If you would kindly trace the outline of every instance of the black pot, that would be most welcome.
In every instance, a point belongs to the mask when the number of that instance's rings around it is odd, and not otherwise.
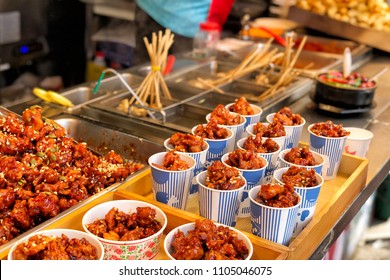
[[[322,104],[331,105],[339,108],[354,109],[364,107],[371,107],[374,96],[375,91],[377,87],[376,82],[374,87],[366,88],[343,88],[328,84],[325,83],[318,79],[318,77],[324,74],[319,74],[316,79],[315,91],[310,95],[311,99],[317,104],[321,103]]]

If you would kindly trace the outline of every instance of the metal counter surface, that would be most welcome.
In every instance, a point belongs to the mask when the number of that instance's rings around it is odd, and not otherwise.
[[[390,71],[388,71],[378,79],[378,88],[374,97],[374,107],[368,112],[363,113],[359,115],[339,116],[319,113],[316,109],[315,103],[307,96],[293,103],[289,106],[295,113],[299,113],[306,120],[307,126],[312,123],[331,120],[337,123],[342,123],[344,127],[360,127],[370,130],[374,135],[370,145],[367,157],[369,161],[367,183],[366,187],[347,209],[311,257],[311,259],[322,259],[331,246],[351,221],[369,197],[373,194],[389,173],[390,169],[390,147],[389,143],[390,135]],[[370,62],[359,68],[356,71],[370,77],[385,67],[390,67],[390,57],[376,56]],[[301,140],[308,143],[309,141],[309,134],[306,127],[303,132]]]

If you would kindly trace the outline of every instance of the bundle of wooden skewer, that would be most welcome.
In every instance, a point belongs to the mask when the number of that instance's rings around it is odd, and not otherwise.
[[[212,88],[218,92],[223,93],[223,92],[218,86],[222,84],[230,82],[246,75],[260,68],[267,66],[275,60],[281,57],[283,54],[279,52],[276,48],[271,49],[273,38],[271,38],[263,45],[259,45],[247,54],[238,66],[231,70],[225,73],[219,73],[222,77],[213,80],[211,79],[207,79],[197,78],[197,81],[204,85],[204,87],[208,88]]]
[[[261,45],[249,52],[239,65],[226,73],[218,73],[223,77],[215,79],[206,79],[198,78],[197,81],[204,85],[204,87],[212,89],[220,93],[224,93],[222,89],[218,88],[219,85],[230,82],[234,80],[256,71],[259,73],[255,79],[255,83],[263,85],[269,88],[258,97],[259,100],[269,97],[281,91],[297,77],[301,73],[296,69],[294,67],[305,43],[307,38],[305,37],[301,40],[300,44],[296,51],[294,49],[294,44],[295,44],[293,36],[287,36],[286,41],[286,45],[284,51],[280,51],[276,48],[272,48],[273,38],[270,38],[263,46]],[[279,65],[279,71],[275,71],[275,65]]]
[[[150,43],[147,37],[143,38],[149,56],[151,61],[151,69],[150,71],[135,92],[139,98],[132,97],[128,102],[128,105],[131,110],[130,114],[141,115],[146,115],[148,111],[144,108],[131,105],[136,104],[156,109],[161,109],[163,106],[161,102],[161,94],[163,94],[165,98],[172,99],[170,92],[163,77],[162,71],[165,69],[169,49],[172,45],[174,36],[169,29],[166,29],[164,34],[160,29],[157,36],[153,31]],[[143,102],[140,104],[139,100]]]
[[[271,85],[268,89],[258,97],[260,101],[261,100],[270,97],[276,94],[282,90],[293,81],[300,73],[300,71],[294,68],[297,61],[305,43],[308,37],[304,36],[299,45],[296,51],[294,51],[294,36],[286,36],[286,44],[285,49],[283,55],[274,61],[273,60],[273,65],[280,65],[280,71],[276,72],[274,67],[265,67],[259,71],[259,73],[255,79],[255,83],[263,85]],[[306,66],[309,67],[310,65]]]

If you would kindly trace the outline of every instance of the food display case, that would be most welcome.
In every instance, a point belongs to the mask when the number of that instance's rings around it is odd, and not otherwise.
[[[35,103],[41,106],[45,116],[55,120],[66,129],[69,135],[77,141],[87,142],[90,149],[103,154],[112,149],[127,158],[135,158],[145,163],[149,156],[165,149],[162,142],[176,132],[189,132],[194,125],[206,123],[206,117],[217,105],[233,103],[238,97],[245,96],[249,102],[263,108],[262,121],[266,115],[286,106],[297,104],[292,110],[303,115],[308,123],[314,123],[313,116],[318,114],[307,98],[314,86],[313,76],[320,72],[342,66],[342,50],[346,47],[351,48],[355,69],[371,59],[371,49],[363,44],[345,40],[337,40],[314,37],[308,37],[312,49],[305,49],[296,66],[302,72],[293,81],[271,97],[262,98],[262,94],[270,87],[254,83],[256,70],[249,74],[221,84],[213,88],[199,82],[199,78],[204,80],[217,78],[236,67],[240,61],[237,57],[220,54],[216,60],[200,62],[191,60],[188,56],[177,57],[177,68],[165,78],[173,99],[162,98],[163,107],[159,109],[147,108],[153,114],[144,116],[131,115],[129,108],[120,108],[121,101],[134,97],[118,77],[110,77],[102,80],[98,93],[92,93],[96,83],[83,84],[60,92],[75,103],[75,108],[65,108],[36,99],[9,109],[18,113]],[[286,246],[275,243],[256,236],[251,233],[249,218],[239,218],[236,228],[245,233],[250,239],[254,247],[253,260],[273,260],[323,258],[324,252],[318,252],[318,248],[329,246],[334,242],[334,236],[328,237],[343,216],[350,211],[350,206],[357,202],[362,193],[372,192],[373,186],[367,192],[367,176],[372,179],[367,159],[357,157],[347,154],[343,154],[339,172],[335,179],[325,182],[320,194],[314,218],[306,228]],[[41,224],[32,230],[56,228],[82,229],[81,220],[84,213],[93,206],[104,201],[123,199],[134,199],[146,201],[156,205],[164,211],[168,218],[168,225],[164,234],[181,224],[194,221],[200,217],[196,198],[190,199],[187,209],[179,210],[158,202],[153,198],[150,168],[147,166],[121,183],[111,187],[67,210],[56,217]],[[137,66],[120,74],[135,91],[151,68],[146,66]],[[12,242],[0,247],[0,258],[5,259]],[[168,259],[162,247],[158,259]],[[317,45],[330,47],[324,51],[314,50]],[[275,65],[275,71],[281,70],[279,66]],[[329,238],[333,238],[327,244],[323,245]],[[308,143],[303,141],[300,146],[304,146]],[[243,58],[246,53],[239,53]],[[244,52],[251,51],[247,47]]]
[[[35,225],[34,227],[22,233],[9,241],[0,247],[0,253],[4,259],[6,253],[15,242],[31,233],[45,228],[58,220],[68,216],[79,207],[88,204],[105,193],[115,189],[122,185],[128,184],[134,176],[145,173],[149,168],[147,164],[148,157],[152,154],[163,150],[163,146],[145,139],[140,138],[136,136],[116,130],[93,121],[84,119],[74,115],[62,113],[53,118],[58,124],[66,130],[67,136],[80,143],[83,142],[87,143],[87,147],[95,154],[102,157],[112,150],[121,156],[125,161],[131,161],[143,164],[143,168],[130,175],[122,181],[114,183],[94,194],[65,210],[59,213],[55,216]],[[5,118],[11,112],[4,108],[0,108],[0,119]],[[100,137],[95,137],[97,132]]]

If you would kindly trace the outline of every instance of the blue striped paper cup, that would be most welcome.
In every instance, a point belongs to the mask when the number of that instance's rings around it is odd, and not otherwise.
[[[312,166],[308,166],[300,165],[292,163],[289,162],[284,159],[286,153],[290,151],[292,149],[283,149],[279,154],[279,168],[294,166],[299,167],[303,167],[309,169],[313,168],[317,174],[322,174],[324,163],[325,165],[325,158],[320,154],[314,151],[309,149],[309,150],[312,154],[315,160],[316,165]]]
[[[258,157],[260,158],[264,165],[264,167],[258,169],[254,169],[250,170],[237,168],[246,180],[246,185],[243,192],[241,200],[240,207],[238,213],[238,217],[250,217],[250,203],[249,199],[248,194],[251,189],[257,185],[264,183],[264,179],[265,171],[268,165],[268,163],[264,157],[257,153]],[[227,166],[232,167],[226,163],[229,153],[223,155],[221,160],[223,164]]]
[[[245,129],[248,125],[253,124],[259,122],[263,111],[259,106],[252,104],[250,104],[251,108],[253,109],[254,113],[253,115],[242,115],[246,120],[244,128]],[[229,107],[233,105],[234,105],[234,103],[230,103],[225,106],[229,111]],[[242,136],[242,137],[247,136],[245,131],[245,132]]]
[[[206,157],[206,159],[205,168],[206,168],[211,165],[214,161],[220,161],[221,157],[226,153],[232,151],[228,149],[232,146],[233,136],[233,132],[228,128],[224,127],[227,131],[228,132],[228,136],[224,139],[212,139],[204,138],[204,140],[208,143],[209,147]],[[196,126],[191,129],[191,130],[193,134],[197,126]],[[202,126],[206,126],[208,124],[202,124]]]
[[[285,130],[286,132],[286,136],[284,144],[284,149],[295,147],[299,147],[299,142],[302,134],[303,128],[306,123],[305,119],[301,118],[303,119],[303,123],[298,125],[292,126],[284,125]],[[266,120],[271,123],[273,120],[275,113],[274,113],[267,115]]]
[[[310,149],[322,155],[325,160],[321,176],[326,180],[334,179],[337,175],[340,165],[342,156],[347,138],[347,136],[341,137],[329,137],[319,136],[315,134],[311,131],[312,124],[308,126],[309,136],[309,143]]]
[[[246,183],[241,188],[233,190],[220,190],[208,188],[205,184],[206,176],[208,171],[204,171],[199,173],[196,178],[199,185],[198,204],[199,202],[199,214],[203,217],[225,225],[234,227],[236,225],[236,221],[242,197],[244,189],[245,189]],[[242,177],[244,180],[246,178]]]
[[[281,136],[279,137],[268,137],[269,138],[270,138],[274,141],[280,146],[283,151],[284,147],[286,136]],[[254,132],[254,127],[256,124],[256,123],[254,124],[250,124],[246,129],[246,133],[247,131],[248,135],[255,136],[256,134]],[[262,123],[266,126],[268,126],[270,124],[268,123]],[[268,138],[266,137],[264,137],[262,138]]]
[[[301,204],[298,210],[297,216],[292,237],[296,237],[308,224],[313,218],[320,191],[324,181],[321,175],[316,173],[317,185],[312,187],[305,188],[301,187],[294,187],[295,191],[301,196]],[[281,180],[283,174],[287,171],[289,167],[285,167],[277,170],[274,174],[274,178],[277,183],[282,184],[284,183]]]
[[[283,208],[270,207],[256,202],[255,199],[262,185],[252,188],[249,192],[251,215],[251,230],[252,234],[283,245],[288,246],[292,236],[295,222],[301,201],[301,198],[299,194],[299,203],[293,207]]]
[[[279,164],[279,159],[278,161],[280,150],[281,152],[281,147],[279,144],[279,148],[277,151],[270,153],[257,153],[260,155],[265,158],[268,163],[268,164],[264,172],[264,176],[262,182],[260,183],[264,184],[271,183],[273,179],[273,175],[275,170],[278,168]],[[243,146],[247,138],[241,138],[237,143],[238,148],[245,150]],[[250,137],[255,137],[253,136],[247,136]]]
[[[242,138],[245,133],[245,127],[246,121],[245,117],[241,116],[240,115],[241,122],[240,120],[240,124],[234,125],[220,125],[218,126],[228,128],[232,131],[233,135],[233,140],[232,140],[228,149],[230,151],[232,151],[237,148],[236,144],[238,140]],[[211,115],[211,113],[210,113],[206,115],[206,121],[209,122]],[[229,114],[233,114],[237,115],[239,114],[233,113],[232,112]]]
[[[197,152],[193,153],[189,152],[183,152],[175,151],[178,153],[183,153],[190,156],[195,160],[196,164],[194,169],[193,170],[193,176],[189,191],[189,196],[194,196],[198,191],[199,187],[197,183],[195,178],[197,174],[198,174],[205,169],[205,166],[208,152],[209,148],[207,141],[205,141],[201,152]],[[169,138],[164,141],[164,145],[167,150],[168,151],[174,150],[172,145],[167,142],[169,142]]]
[[[182,153],[178,153],[180,158],[181,159],[187,162],[190,168],[182,171],[174,171],[161,169],[153,165],[154,163],[162,165],[165,156],[167,152],[160,152],[149,157],[148,162],[151,168],[153,196],[155,200],[173,207],[185,210],[188,200],[189,190],[193,177],[193,170],[195,167],[195,160],[191,157]]]

